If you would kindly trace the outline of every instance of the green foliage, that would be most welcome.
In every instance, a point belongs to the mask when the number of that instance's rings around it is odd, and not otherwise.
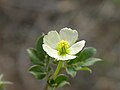
[[[75,77],[77,72],[74,67],[67,67],[66,70],[67,74],[72,75],[70,76]]]
[[[94,56],[96,53],[96,49],[92,47],[88,47],[84,49],[83,49],[78,56],[79,60],[83,61],[89,58]]]
[[[44,34],[38,38],[36,42],[35,48],[37,51],[38,56],[41,60],[45,59],[45,53],[42,47]]]
[[[82,67],[82,68],[78,70],[89,71],[91,74],[92,72],[92,70],[90,68],[86,67]]]
[[[56,89],[54,88],[59,88],[65,86],[65,85],[69,85],[70,83],[68,81],[68,77],[66,75],[62,74],[61,74],[57,76],[55,80],[54,79],[50,79],[48,82],[48,83],[52,90]]]
[[[96,53],[96,49],[92,47],[87,47],[85,48],[80,52],[77,54],[77,58],[73,60],[71,60],[67,62],[67,66],[66,70],[67,74],[72,75],[70,76],[75,77],[78,70],[90,71],[88,72],[92,73],[92,70],[87,66],[91,66],[95,64],[97,62],[102,60],[98,58],[93,58],[93,57]]]
[[[32,48],[31,48],[27,50],[32,63],[35,64],[41,64],[42,63],[42,59],[41,61],[37,55],[37,50],[36,50]]]
[[[40,80],[45,78],[49,73],[51,71],[51,67],[49,65],[49,59],[50,59],[48,55],[46,54],[45,53],[42,47],[43,41],[43,39],[44,35],[40,36],[42,37],[39,37],[36,43],[36,44],[35,48],[33,48],[27,49],[27,51],[33,65],[29,68],[29,72],[36,78]]]
[[[38,38],[36,44],[35,48],[31,48],[27,50],[28,53],[32,63],[34,64],[38,64],[45,63],[45,56],[47,56],[44,51],[42,47],[43,41],[44,34],[43,36],[42,34],[42,36]]]
[[[46,75],[46,73],[44,69],[46,69],[42,67],[44,66],[37,65],[33,65],[35,66],[31,66],[29,70],[31,74],[32,74],[36,77],[35,78],[39,79],[43,79]]]
[[[91,66],[97,62],[102,60],[98,58],[89,58],[85,60],[82,64],[82,66]]]
[[[59,70],[57,72],[57,73],[54,78],[53,74],[52,70],[53,72],[53,70],[51,66],[56,65],[58,65],[58,61],[54,60],[45,53],[42,47],[43,41],[44,34],[43,36],[42,34],[42,36],[38,38],[36,43],[35,48],[31,48],[27,50],[29,56],[32,64],[30,68],[29,67],[29,72],[36,78],[40,80],[46,78],[47,80],[48,85],[49,89],[50,90],[55,90],[57,88],[63,87],[63,86],[71,84],[68,81],[68,77],[66,75],[62,74],[58,74]],[[72,77],[75,77],[77,73],[79,70],[88,71],[91,73],[92,73],[92,70],[88,67],[93,65],[97,62],[102,60],[98,58],[94,58],[94,56],[96,53],[96,49],[92,47],[88,47],[84,48],[84,49],[75,55],[78,57],[72,60],[62,61],[61,65],[59,65],[59,69],[62,67],[62,68],[66,70],[67,74],[68,74]]]
[[[4,90],[5,89],[5,85],[8,84],[12,84],[12,82],[6,81],[3,80],[3,74],[1,74],[0,77],[0,90]]]

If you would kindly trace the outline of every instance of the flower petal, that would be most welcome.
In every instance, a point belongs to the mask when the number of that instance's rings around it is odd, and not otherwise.
[[[70,55],[68,55],[68,54],[64,56],[60,56],[57,51],[57,50],[52,49],[52,48],[45,44],[43,44],[43,48],[44,50],[49,56],[58,60],[68,60],[76,58],[76,56]]]
[[[50,46],[50,47],[55,49],[57,45],[57,44],[60,40],[60,37],[58,33],[56,32],[58,31],[51,31],[46,35],[44,36],[43,40],[44,44],[46,44]]]
[[[63,41],[64,40],[68,41],[70,46],[74,43],[75,43],[75,42],[78,38],[78,32],[75,30],[70,29],[72,28],[65,28],[61,29],[60,33],[60,37]]]
[[[81,40],[83,41],[80,41],[72,45],[69,49],[70,49],[70,53],[68,53],[72,55],[76,54],[82,50],[85,45],[85,40]]]
[[[68,60],[76,58],[76,56],[70,55],[66,54],[68,55],[63,56],[59,56],[58,55],[57,60]]]
[[[43,44],[43,48],[44,50],[50,57],[57,58],[58,54],[57,56],[57,51],[53,49],[49,46],[47,44]]]

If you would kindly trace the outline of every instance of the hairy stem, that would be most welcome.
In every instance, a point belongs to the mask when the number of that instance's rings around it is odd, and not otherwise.
[[[54,80],[57,76],[59,72],[62,65],[62,61],[60,60],[58,63],[58,65],[55,72],[53,76],[53,78]]]

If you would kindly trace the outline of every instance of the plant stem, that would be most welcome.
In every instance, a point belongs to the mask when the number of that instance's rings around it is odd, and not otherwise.
[[[57,76],[59,72],[62,65],[62,61],[60,60],[58,63],[58,65],[55,72],[53,76],[53,78],[54,80]]]

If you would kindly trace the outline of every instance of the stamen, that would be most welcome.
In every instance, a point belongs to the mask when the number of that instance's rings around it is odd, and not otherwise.
[[[60,41],[60,43],[59,41],[56,49],[58,52],[58,54],[63,56],[69,53],[69,43],[67,41],[63,40]]]

